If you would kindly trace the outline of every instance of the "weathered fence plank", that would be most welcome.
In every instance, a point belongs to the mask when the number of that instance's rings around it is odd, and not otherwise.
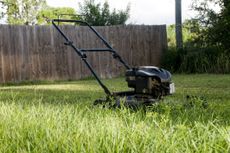
[[[5,25],[0,25],[0,83],[11,82],[17,82],[29,80],[73,80],[91,76],[90,72],[85,65],[71,48],[66,46],[63,44],[64,40],[58,32],[51,26],[27,26]],[[131,66],[146,65],[154,65],[159,66],[162,54],[167,47],[167,41],[166,26],[155,26],[133,25],[129,25],[126,26],[95,27],[108,41]],[[93,53],[91,54],[87,54],[90,63],[100,77],[108,78],[120,75],[124,70],[121,64],[114,60],[110,53]],[[103,48],[105,47],[99,39],[86,27],[79,27],[67,25],[60,28],[63,30],[78,48]]]

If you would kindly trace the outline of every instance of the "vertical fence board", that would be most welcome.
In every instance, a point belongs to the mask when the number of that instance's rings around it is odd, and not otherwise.
[[[11,26],[4,26],[3,29],[2,33],[4,37],[3,40],[3,62],[2,66],[4,70],[3,76],[4,80],[4,82],[10,82],[13,77],[11,74],[11,62],[10,55],[12,48],[12,40],[13,36],[11,39],[10,34]]]
[[[3,32],[0,32],[0,81],[3,82],[4,82],[4,69],[3,65],[4,61],[3,54],[3,41],[4,37]],[[3,26],[0,26],[0,31],[3,31],[4,30]]]
[[[89,70],[72,48],[64,45],[65,40],[63,38],[52,26],[24,26],[0,25],[0,83],[11,82],[18,82],[28,80],[73,80],[92,76]],[[155,26],[133,25],[126,26],[94,27],[102,35],[130,66],[147,65],[154,65],[159,66],[162,54],[167,47],[167,39],[166,26]],[[86,53],[88,58],[87,59],[96,72],[100,77],[107,78],[118,76],[124,72],[125,68],[118,61],[113,59],[111,53],[99,52],[101,53]],[[95,35],[92,31],[89,31],[88,27],[80,27],[68,25],[60,27],[62,29],[78,48],[104,48],[106,47]]]

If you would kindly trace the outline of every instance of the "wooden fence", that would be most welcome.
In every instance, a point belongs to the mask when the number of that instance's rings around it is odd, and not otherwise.
[[[69,47],[63,44],[64,40],[56,30],[51,26],[26,26],[4,25],[0,25],[0,83],[11,82],[18,82],[28,80],[74,80],[91,76],[91,75],[87,68],[73,50]],[[160,60],[164,49],[167,48],[166,27],[162,26],[127,25],[129,26],[126,26],[95,27],[98,32],[99,31],[112,45],[118,52],[131,66],[144,65],[154,65],[159,66]],[[100,77],[112,77],[120,75],[124,70],[121,64],[114,60],[113,59],[110,53],[92,53],[88,55],[88,59],[92,66]],[[100,40],[96,39],[96,36],[86,27],[68,26],[61,27],[78,48],[98,48],[104,47]]]

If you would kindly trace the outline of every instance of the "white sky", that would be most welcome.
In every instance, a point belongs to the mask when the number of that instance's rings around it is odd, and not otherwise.
[[[126,9],[127,5],[130,3],[131,10],[130,11],[130,18],[127,23],[140,24],[144,24],[148,25],[155,24],[174,24],[175,20],[175,0],[107,0],[110,6],[110,8],[115,8],[119,10],[122,9]],[[85,0],[46,0],[48,5],[54,7],[72,7],[76,9],[77,12],[79,10],[78,6],[80,1],[81,3]],[[191,4],[191,0],[182,0],[182,18],[183,20],[188,19],[195,15],[193,13],[190,9]],[[94,1],[103,3],[106,1],[104,0],[96,0]],[[4,21],[0,21],[0,23],[4,23]]]
[[[131,6],[129,23],[140,24],[174,24],[175,20],[175,0],[107,0],[111,8],[121,9],[125,9],[129,2]],[[78,6],[79,2],[83,2],[83,0],[47,0],[47,4],[54,7],[72,7],[78,10]],[[186,19],[190,18],[193,16],[193,12],[189,10],[191,5],[191,0],[182,0],[182,12],[183,20]],[[96,2],[100,2],[102,3],[106,0],[96,0]]]

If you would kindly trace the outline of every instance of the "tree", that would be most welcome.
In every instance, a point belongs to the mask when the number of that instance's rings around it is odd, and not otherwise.
[[[46,21],[46,18],[51,19],[56,19],[63,16],[66,18],[64,19],[75,19],[77,18],[75,14],[75,10],[73,8],[65,7],[47,7],[49,6],[46,7],[39,12],[37,16],[37,24],[51,24],[51,23]]]
[[[114,25],[125,24],[129,17],[129,13],[130,9],[129,4],[126,9],[127,10],[119,10],[113,9],[113,11],[110,11],[110,7],[108,3],[109,2],[104,2],[103,7],[100,2],[96,4],[94,0],[85,0],[83,4],[79,3],[80,9],[81,19],[87,22],[91,25],[97,26]]]
[[[6,16],[5,10],[13,4],[9,3],[5,2],[7,1],[0,0],[0,19],[4,18],[5,14]]]
[[[184,47],[195,47],[195,41],[197,41],[198,37],[197,32],[199,31],[200,27],[196,20],[188,19],[190,20],[185,20],[182,24],[183,42]],[[176,27],[175,24],[171,25],[167,26],[168,43],[168,46],[174,48],[176,48],[176,46],[175,31]]]
[[[224,51],[226,51],[230,52],[230,40],[229,42],[230,34],[230,1],[228,0],[196,0],[193,5],[193,9],[198,12],[196,19],[199,24],[201,28],[200,29],[197,33],[199,34],[200,44],[200,45],[204,47],[209,46],[214,46],[223,48]],[[217,12],[216,9],[218,5],[219,9]],[[209,7],[211,6],[216,6],[216,7]]]
[[[8,24],[19,24],[32,25],[36,24],[36,17],[39,11],[45,6],[46,2],[45,0],[2,0],[5,2],[4,5],[12,4],[9,6],[7,6],[6,15]]]

